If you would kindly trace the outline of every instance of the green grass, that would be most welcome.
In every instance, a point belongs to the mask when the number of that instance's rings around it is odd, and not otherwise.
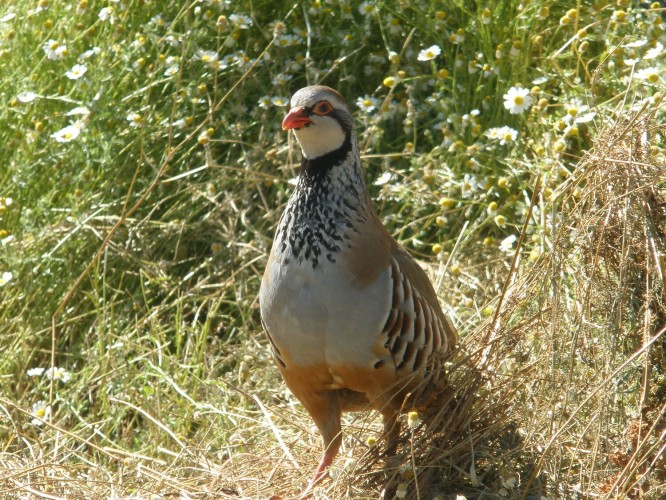
[[[267,351],[258,313],[257,294],[272,234],[296,175],[300,151],[279,127],[290,95],[305,84],[323,83],[339,89],[355,114],[371,192],[386,226],[415,255],[443,271],[441,297],[469,349],[483,345],[483,324],[494,316],[516,247],[505,238],[520,235],[538,177],[542,184],[519,251],[518,276],[540,293],[511,301],[506,326],[517,329],[519,351],[502,369],[514,383],[515,406],[505,414],[522,438],[519,456],[488,462],[486,483],[443,481],[436,491],[489,497],[501,493],[503,472],[520,469],[520,482],[504,496],[518,495],[541,457],[540,493],[549,498],[568,497],[578,483],[583,495],[638,495],[639,487],[656,498],[665,491],[664,450],[650,440],[664,430],[663,337],[645,347],[666,323],[657,296],[664,291],[662,218],[613,183],[610,198],[602,198],[604,179],[622,178],[623,170],[597,175],[584,155],[591,150],[621,161],[640,161],[655,168],[626,178],[650,181],[638,191],[659,201],[664,191],[663,109],[665,24],[660,6],[628,1],[526,2],[507,0],[474,6],[466,2],[375,2],[363,13],[359,2],[190,1],[172,2],[128,0],[121,2],[44,0],[0,5],[0,266],[0,469],[19,471],[0,481],[2,496],[33,490],[56,495],[95,496],[213,491],[256,496],[298,490],[312,467],[320,444],[308,418],[285,389]],[[623,122],[641,108],[650,137],[647,154],[627,153],[635,143],[609,136],[608,130],[642,131]],[[596,211],[630,199],[621,231],[598,238]],[[642,415],[654,428],[645,431],[646,454],[629,461],[623,434]],[[613,386],[613,397],[595,399],[575,413],[578,441],[557,430],[584,397]],[[511,115],[502,103],[510,87],[530,89],[531,108]],[[66,382],[28,374],[28,369],[60,367],[72,375]],[[657,228],[626,245],[628,226],[651,220]],[[518,328],[537,314],[554,327],[540,335]],[[33,406],[42,401],[52,409],[47,423],[35,419]],[[435,59],[419,61],[419,52],[436,44],[442,51]],[[60,143],[55,136],[73,123],[79,136]],[[507,137],[492,139],[485,133],[495,127],[512,127]],[[67,50],[49,57],[44,47],[52,39]],[[642,239],[655,243],[649,253],[630,252]],[[611,329],[585,329],[606,323],[609,310],[617,314]],[[78,63],[87,69],[78,80],[65,75]],[[333,499],[353,480],[330,484]],[[356,488],[354,495],[376,497],[379,490]],[[600,249],[614,249],[622,268]],[[544,380],[524,378],[532,369],[544,375]],[[583,438],[586,429],[594,433],[594,447]],[[615,372],[637,352],[636,363]],[[558,320],[544,313],[556,304]],[[589,305],[603,295],[603,308]],[[589,231],[592,251],[582,243]]]

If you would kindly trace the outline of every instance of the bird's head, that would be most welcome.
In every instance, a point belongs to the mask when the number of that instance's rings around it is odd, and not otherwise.
[[[291,109],[282,122],[282,129],[287,130],[293,130],[302,150],[304,156],[308,159],[315,159],[337,150],[342,147],[346,140],[350,139],[353,129],[353,119],[342,96],[332,88],[317,85],[303,88],[296,92],[291,99]]]

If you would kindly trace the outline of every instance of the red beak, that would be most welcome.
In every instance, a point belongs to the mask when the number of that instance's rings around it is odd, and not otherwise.
[[[282,125],[282,129],[285,130],[298,129],[302,128],[311,122],[306,113],[305,108],[301,107],[295,107],[290,110],[283,120]]]

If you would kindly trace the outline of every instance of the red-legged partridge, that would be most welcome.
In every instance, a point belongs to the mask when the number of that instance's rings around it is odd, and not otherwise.
[[[341,412],[375,409],[382,413],[390,451],[395,450],[399,433],[398,415],[406,395],[440,374],[439,355],[452,350],[457,340],[456,330],[443,314],[431,282],[411,256],[391,237],[378,218],[365,186],[354,128],[354,121],[343,98],[337,91],[325,86],[310,86],[300,90],[292,97],[290,110],[282,122],[283,130],[293,130],[303,153],[299,178],[280,220],[261,286],[260,301],[261,315],[274,357],[287,385],[313,418],[323,438],[324,454],[308,489],[321,480],[339,449],[341,442]]]

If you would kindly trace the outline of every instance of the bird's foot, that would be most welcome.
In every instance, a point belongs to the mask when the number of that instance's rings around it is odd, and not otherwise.
[[[312,498],[312,491],[314,487],[321,483],[328,475],[327,469],[331,464],[334,457],[334,453],[324,453],[320,462],[312,478],[307,487],[300,496],[300,500],[304,500]]]

